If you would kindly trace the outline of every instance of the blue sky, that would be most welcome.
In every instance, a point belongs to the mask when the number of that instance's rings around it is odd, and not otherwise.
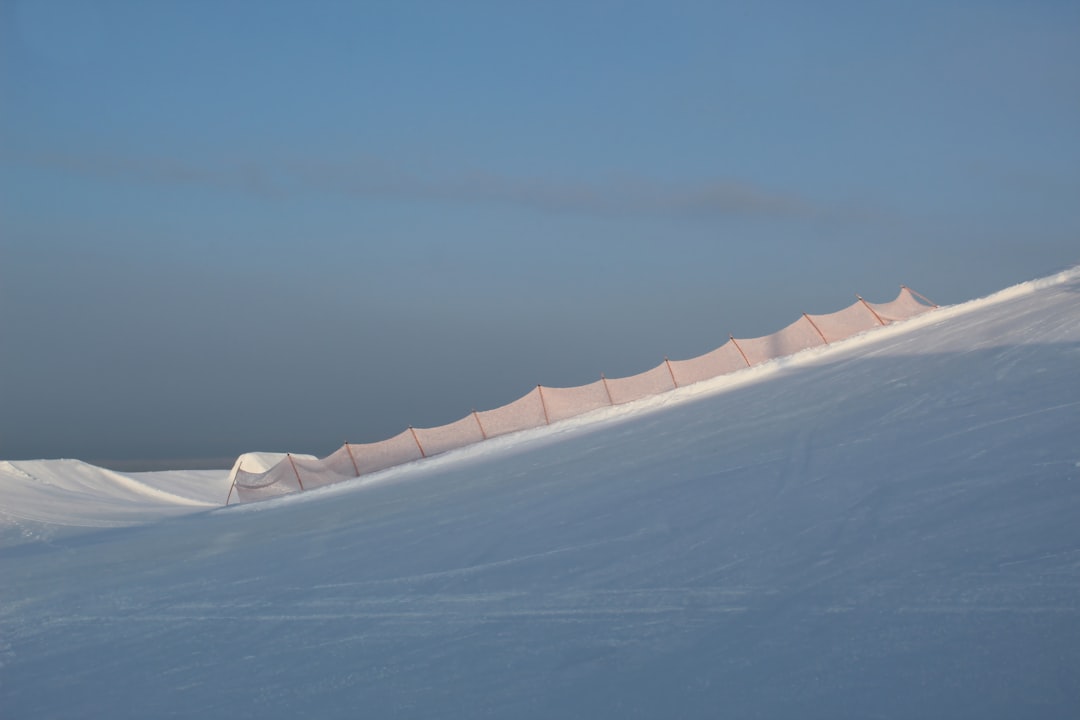
[[[1062,2],[756,3],[479,3],[13,2],[0,0],[0,392],[0,457],[192,461],[266,449],[326,454],[345,440],[367,442],[511,401],[535,384],[570,385],[646,370],[664,358],[697,355],[735,336],[766,335],[806,312],[838,310],[859,294],[885,301],[905,282],[943,304],[961,301],[1080,262],[1080,5]]]

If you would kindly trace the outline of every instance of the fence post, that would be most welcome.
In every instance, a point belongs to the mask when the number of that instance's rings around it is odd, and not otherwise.
[[[803,315],[809,322],[822,339],[827,346],[829,342],[821,331],[818,327],[813,321],[808,314],[804,312]]]
[[[664,360],[672,380],[674,387],[676,388],[680,387],[676,379],[668,357],[665,356]]]
[[[859,295],[857,295],[858,300],[869,310],[882,327],[886,325],[886,324],[883,320],[870,305]]]
[[[349,443],[345,441],[345,447],[354,467],[355,474],[356,478],[360,476],[359,470],[355,458],[352,453]]]
[[[241,459],[238,464],[236,473],[234,475],[232,484],[231,484],[229,492],[227,496],[226,507],[228,506],[231,499],[231,495],[236,484],[236,478],[242,468],[242,464],[243,460]]]
[[[901,285],[901,288],[907,290],[915,296],[920,299],[924,301],[928,304],[934,308],[938,308],[940,306],[916,291],[904,285]]]
[[[747,357],[733,336],[729,334],[729,338],[741,355],[746,363],[748,368],[751,366]]]
[[[542,385],[538,384],[537,387],[541,402],[545,418],[545,424],[550,426],[550,422],[542,389]]]
[[[609,400],[609,405],[614,405],[613,401],[607,382],[606,378],[602,372],[600,376]]]
[[[303,484],[294,461],[291,455],[291,453],[287,453],[287,457],[291,465],[301,490],[301,491],[305,490]]]
[[[488,439],[478,414],[474,407],[472,412],[475,418],[481,433],[484,440]]]
[[[420,442],[416,433],[415,429],[410,424],[409,428],[421,454],[423,458],[426,458],[426,454]]]

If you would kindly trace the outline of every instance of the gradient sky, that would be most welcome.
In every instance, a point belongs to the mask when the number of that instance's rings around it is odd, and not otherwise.
[[[536,385],[572,385],[647,370],[665,357],[688,358],[736,337],[767,335],[799,315],[837,310],[855,299],[889,300],[904,282],[945,305],[1080,263],[1080,5],[1074,2],[629,3],[0,1],[0,457],[187,463],[261,449],[326,454],[345,441],[368,442],[507,403]]]

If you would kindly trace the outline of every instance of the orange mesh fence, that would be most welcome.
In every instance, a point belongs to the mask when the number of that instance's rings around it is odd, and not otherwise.
[[[367,444],[347,444],[322,460],[289,456],[262,474],[236,470],[235,487],[238,502],[260,500],[331,484],[479,442],[486,439],[565,420],[602,407],[629,402],[730,373],[773,359],[844,339],[873,328],[912,317],[937,307],[921,302],[911,290],[904,286],[896,299],[886,303],[868,303],[860,297],[858,302],[837,312],[820,315],[805,315],[776,333],[762,337],[730,341],[715,350],[687,360],[665,362],[646,372],[624,378],[604,379],[582,386],[566,388],[536,387],[521,398],[493,410],[476,411],[455,422],[432,428],[410,428],[387,440]]]
[[[414,428],[417,438],[426,456],[430,456],[475,443],[484,439],[477,415],[471,414],[457,421],[441,426],[430,428]]]
[[[747,367],[747,363],[733,343],[729,341],[719,348],[694,358],[679,361],[673,360],[669,362],[676,381],[680,387],[736,371]]]
[[[305,458],[293,456],[291,459],[297,475],[305,490],[309,490],[335,483],[355,476],[350,466],[347,473],[336,472],[331,465],[324,460]]]
[[[581,386],[568,388],[556,388],[544,386],[541,389],[549,420],[553,422],[574,417],[598,408],[610,406],[612,401],[602,379],[593,383]]]
[[[607,379],[606,382],[613,404],[621,404],[674,389],[675,385],[668,364],[665,362],[652,369],[636,375],[622,378]]]
[[[322,463],[331,471],[343,477],[354,477],[359,475],[359,469],[354,459],[355,447],[346,444],[327,457],[322,459]]]
[[[878,304],[874,303],[867,303],[886,324],[910,318],[934,308],[918,301],[907,287],[902,287],[899,296],[891,302]]]
[[[824,340],[808,319],[804,316],[780,331],[763,337],[748,339],[737,339],[737,343],[744,353],[749,364],[755,365],[768,360],[793,354],[802,350],[824,344]]]
[[[416,460],[422,457],[420,450],[411,431],[408,429],[389,439],[374,443],[364,444],[353,444],[349,446],[360,474],[367,474]]]
[[[833,313],[821,315],[809,315],[810,319],[829,343],[836,342],[881,325],[871,310],[860,300],[852,305],[842,310]]]
[[[487,439],[514,432],[544,425],[548,422],[538,386],[526,395],[513,402],[492,410],[477,412],[480,422]]]

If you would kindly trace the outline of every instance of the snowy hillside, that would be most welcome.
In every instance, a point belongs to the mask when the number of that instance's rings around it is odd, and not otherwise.
[[[46,540],[77,533],[88,528],[104,528],[146,523],[158,519],[204,510],[221,505],[228,489],[226,472],[195,470],[124,474],[75,460],[38,460],[34,461],[0,461],[0,547],[36,540]]]
[[[225,472],[170,485],[166,476],[104,479],[77,464],[13,463],[0,466],[1,505],[10,531],[0,552],[0,714],[5,718],[160,717],[590,718],[605,717],[1013,717],[1074,718],[1080,714],[1080,273],[1078,269],[829,346],[643,401],[495,440],[321,490],[205,512],[224,500]],[[41,488],[34,480],[96,488],[83,499]],[[69,535],[77,525],[114,527]]]

